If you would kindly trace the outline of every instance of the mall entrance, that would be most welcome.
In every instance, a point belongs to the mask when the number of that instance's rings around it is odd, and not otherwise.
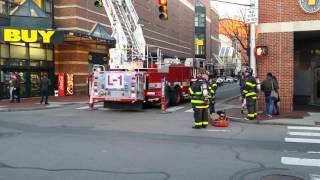
[[[301,105],[320,105],[320,31],[310,31],[306,32],[296,32],[294,35],[295,40],[294,53],[294,105],[298,106]]]

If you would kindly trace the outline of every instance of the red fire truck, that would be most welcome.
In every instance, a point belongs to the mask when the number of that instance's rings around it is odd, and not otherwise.
[[[165,97],[166,105],[179,105],[183,99],[188,98],[188,89],[198,73],[205,73],[204,68],[187,66],[183,64],[175,64],[164,66],[160,69],[155,65],[143,71],[131,70],[133,71],[105,71],[104,66],[95,66],[93,71],[92,80],[92,85],[90,95],[90,104],[92,108],[94,102],[100,101],[104,101],[104,107],[120,108],[137,108],[139,109],[143,107],[144,103],[149,102],[160,102],[161,97]]]

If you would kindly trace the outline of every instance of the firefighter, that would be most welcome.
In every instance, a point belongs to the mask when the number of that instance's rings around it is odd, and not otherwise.
[[[257,89],[257,84],[256,79],[257,78],[253,77],[253,71],[251,68],[247,68],[245,71],[246,78],[245,78],[243,87],[242,92],[242,97],[245,98],[248,112],[247,117],[246,116],[245,120],[254,120],[257,116],[257,107],[256,109],[257,94],[258,90]]]
[[[191,96],[191,102],[194,112],[194,118],[195,122],[193,128],[198,129],[202,128],[206,128],[208,125],[208,114],[209,100],[208,98],[209,94],[208,90],[207,83],[202,75],[197,75],[197,79],[192,85],[189,89],[189,92]]]
[[[208,83],[208,89],[210,94],[209,99],[209,111],[211,116],[214,112],[215,114],[215,101],[216,101],[215,99],[216,93],[218,86],[218,85],[215,78],[213,77],[211,77]]]

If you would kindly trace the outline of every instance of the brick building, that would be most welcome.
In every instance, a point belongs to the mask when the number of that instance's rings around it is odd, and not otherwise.
[[[279,1],[273,0],[261,0],[259,3],[259,32],[256,46],[268,46],[268,56],[257,57],[257,73],[260,80],[265,79],[267,72],[273,73],[278,79],[280,87],[281,109],[284,112],[292,111],[295,105],[318,104],[320,103],[320,18],[320,0],[283,0]],[[260,93],[260,103],[264,109],[264,100],[263,93]]]
[[[218,49],[216,47],[218,36],[218,26],[216,22],[218,19],[218,14],[211,7],[209,0],[180,0],[168,1],[168,20],[164,21],[159,20],[158,11],[157,0],[133,0],[137,12],[143,27],[144,34],[147,44],[152,46],[159,47],[166,57],[177,57],[181,59],[190,58],[194,58],[196,55],[209,61],[213,58],[212,54],[218,54]],[[110,41],[111,27],[109,21],[103,8],[98,8],[94,6],[94,1],[90,0],[54,0],[54,22],[56,29],[68,32],[65,38],[65,43],[55,47],[55,72],[65,72],[74,74],[75,88],[75,92],[85,92],[86,86],[86,79],[89,74],[92,63],[106,64],[108,57],[108,49],[114,46],[114,42]],[[201,39],[197,39],[196,35],[196,23],[201,24],[201,32],[204,33]],[[203,7],[201,12],[197,13],[196,3]],[[150,51],[156,54],[156,48],[151,48]],[[96,32],[98,27],[102,33]],[[96,37],[104,33],[103,37]],[[214,22],[211,18],[217,18]],[[194,49],[200,49],[203,51],[197,51]]]

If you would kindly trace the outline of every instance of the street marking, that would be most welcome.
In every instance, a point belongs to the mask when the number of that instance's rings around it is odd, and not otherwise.
[[[81,107],[75,109],[82,110],[90,109],[89,106],[84,106],[82,107]],[[98,108],[103,107],[103,105],[95,105],[94,108]]]
[[[176,107],[171,107],[166,110],[168,112],[173,112],[184,108],[186,106],[178,106]]]
[[[320,136],[320,133],[316,133],[302,132],[288,132],[289,135],[298,136]]]
[[[194,113],[193,108],[190,109],[184,112],[192,112],[193,114],[193,111]]]
[[[282,157],[281,159],[281,163],[284,164],[288,165],[292,165],[309,166],[313,166],[320,167],[320,159],[307,159],[303,158],[287,157]]]
[[[301,126],[303,127],[299,126],[288,126],[288,129],[303,130],[320,130],[320,127],[305,127]]]
[[[320,175],[314,174],[310,174],[310,180],[320,180]]]
[[[308,143],[320,143],[320,139],[313,139],[299,138],[285,138],[285,141],[288,142],[293,142]]]
[[[320,154],[320,152],[309,151],[306,153],[313,154]]]
[[[230,132],[230,130],[208,130],[206,131],[213,132]]]

